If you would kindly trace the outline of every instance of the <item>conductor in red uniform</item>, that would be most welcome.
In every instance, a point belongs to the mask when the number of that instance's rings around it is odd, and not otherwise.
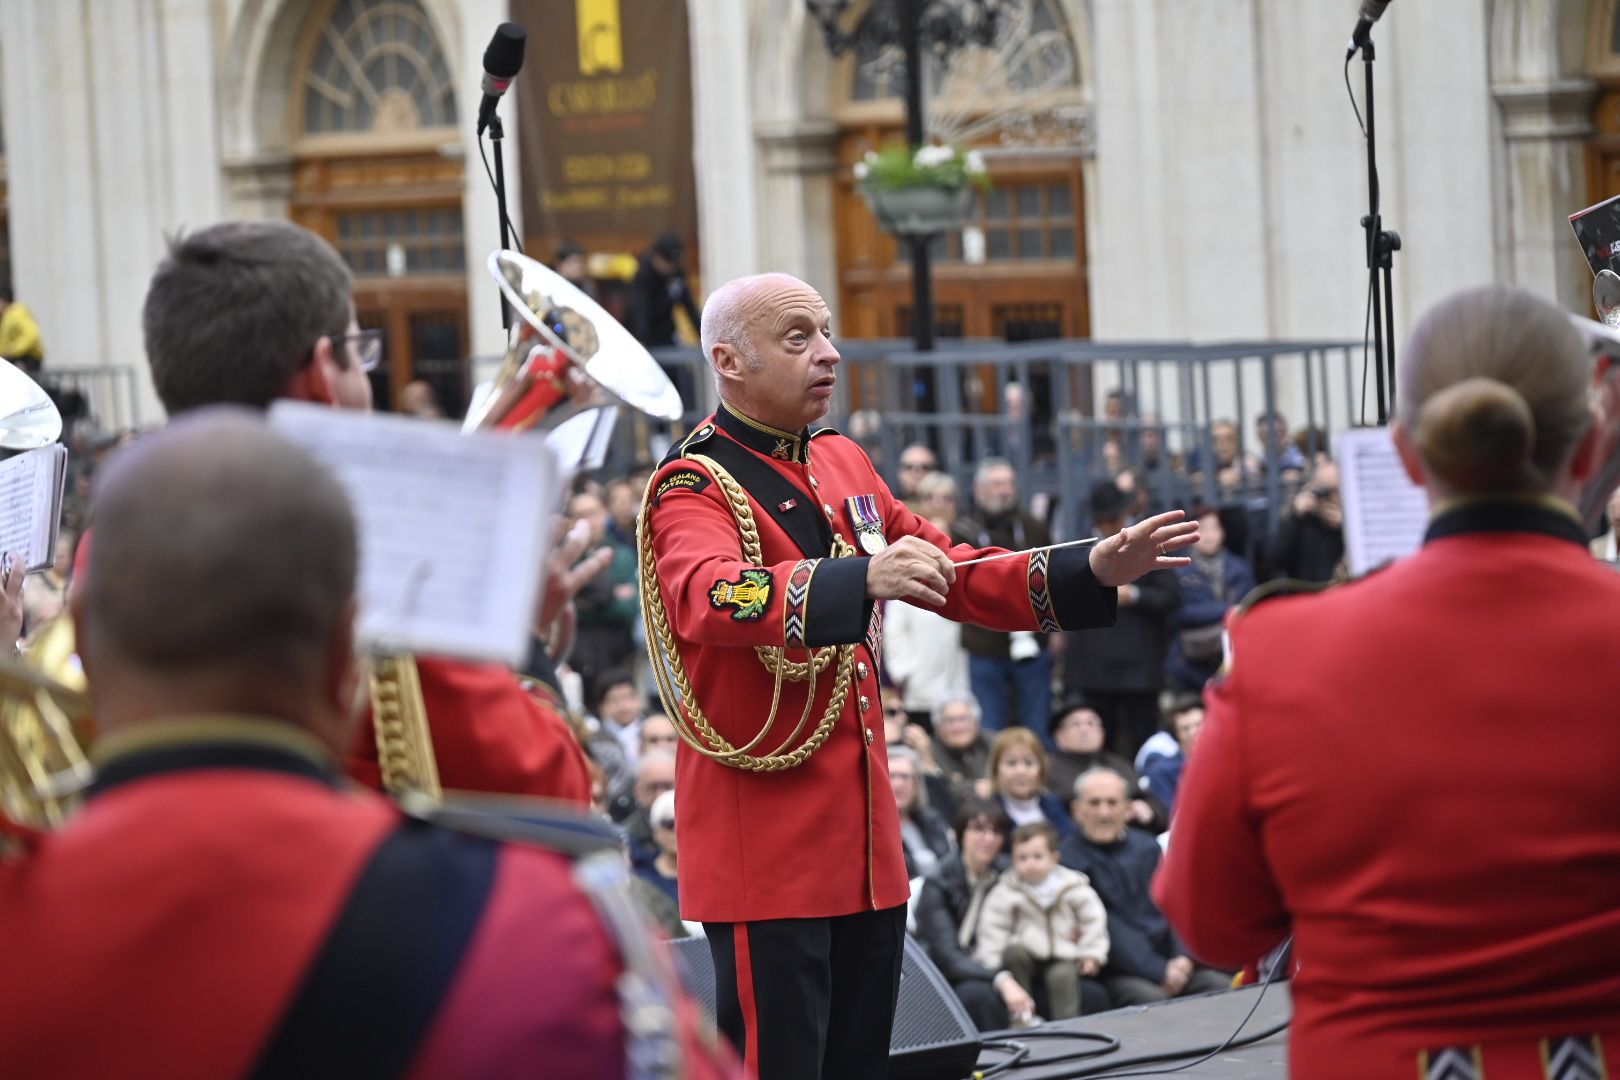
[[[1308,1078],[1613,1076],[1620,1065],[1620,781],[1620,575],[1592,559],[1572,507],[1604,438],[1589,401],[1592,366],[1582,339],[1559,308],[1522,290],[1492,287],[1457,294],[1424,317],[1402,357],[1394,438],[1407,473],[1428,490],[1433,515],[1420,552],[1362,580],[1318,595],[1270,599],[1233,622],[1231,672],[1210,694],[1208,715],[1177,801],[1177,823],[1155,896],[1192,951],[1210,964],[1244,965],[1294,934],[1292,1073]]]
[[[644,929],[609,917],[630,899],[608,876],[623,864],[616,851],[575,862],[554,851],[508,845],[405,818],[391,803],[342,779],[337,758],[353,736],[358,667],[352,643],[357,555],[354,523],[343,491],[327,472],[249,415],[213,413],[182,419],[119,454],[99,478],[93,571],[73,597],[75,624],[102,737],[94,751],[97,776],[86,803],[63,828],[0,860],[0,916],[8,977],[0,981],[0,1077],[213,1079],[234,1077],[597,1078],[647,1075],[648,1062],[665,1062],[696,1078],[735,1075],[728,1053],[698,1033],[693,1010],[661,967]]]
[[[382,358],[381,337],[357,327],[350,272],[332,246],[308,230],[281,220],[220,223],[176,239],[150,282],[143,313],[145,344],[156,391],[171,416],[204,406],[233,403],[262,410],[281,397],[368,412],[373,405],[369,373]],[[547,691],[526,689],[506,667],[417,656],[420,681],[441,782],[444,788],[545,797],[588,805],[590,784],[582,748]],[[346,761],[352,776],[380,788],[376,742],[368,719]],[[548,592],[569,577],[564,558],[554,559]],[[577,577],[602,568],[601,561],[571,571]]]
[[[643,594],[657,670],[671,661],[665,706],[690,738],[677,754],[682,917],[705,922],[716,966],[719,1024],[764,1079],[885,1076],[902,952],[907,885],[896,809],[889,790],[878,681],[882,600],[900,600],[995,629],[1060,631],[1112,622],[1116,587],[1150,570],[1187,562],[1171,553],[1194,542],[1197,528],[1176,512],[1146,521],[1096,547],[1039,551],[959,570],[952,564],[983,554],[949,539],[894,498],[858,445],[817,423],[827,412],[838,374],[828,309],[814,289],[784,274],[731,281],[709,297],[701,337],[722,404],[665,462],[649,484],[642,519]]]

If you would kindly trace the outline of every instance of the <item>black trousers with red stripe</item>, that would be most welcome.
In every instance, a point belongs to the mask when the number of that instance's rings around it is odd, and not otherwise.
[[[905,906],[836,917],[705,924],[715,968],[717,1024],[753,1072],[764,1080],[880,1080],[887,1075],[889,1050],[904,950]]]

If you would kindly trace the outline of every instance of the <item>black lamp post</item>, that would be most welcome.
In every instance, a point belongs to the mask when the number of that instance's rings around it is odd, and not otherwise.
[[[889,48],[898,47],[904,55],[906,141],[913,151],[923,142],[922,53],[925,48],[942,62],[969,43],[988,44],[994,39],[1001,0],[872,0],[854,24],[846,30],[844,17],[854,0],[806,0],[808,10],[820,22],[829,51],[837,56],[854,48],[859,60],[868,61]],[[929,244],[933,234],[911,234],[904,239],[910,246],[913,287],[912,326],[915,346],[920,352],[934,348],[934,323]]]

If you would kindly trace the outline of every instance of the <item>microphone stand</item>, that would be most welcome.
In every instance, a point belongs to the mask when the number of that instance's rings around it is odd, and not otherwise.
[[[1374,84],[1375,50],[1369,35],[1358,38],[1364,62],[1367,158],[1370,212],[1360,220],[1366,235],[1366,253],[1372,314],[1372,334],[1375,352],[1376,391],[1379,426],[1386,425],[1395,408],[1395,341],[1392,275],[1394,253],[1402,248],[1398,233],[1382,228],[1379,184],[1376,160],[1376,142]]]
[[[503,151],[504,128],[499,115],[492,115],[488,125],[489,135],[493,151],[494,185],[499,221],[500,250],[511,250],[511,241],[507,209]],[[511,313],[504,293],[497,289],[497,298],[500,303],[503,329],[510,330]]]

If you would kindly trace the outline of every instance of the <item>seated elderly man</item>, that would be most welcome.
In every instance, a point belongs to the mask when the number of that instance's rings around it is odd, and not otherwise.
[[[1062,863],[1085,873],[1106,907],[1111,950],[1101,980],[1117,1005],[1142,1004],[1177,996],[1227,988],[1231,977],[1198,964],[1190,957],[1150,895],[1150,885],[1160,859],[1160,847],[1152,835],[1129,825],[1129,788],[1124,776],[1108,768],[1092,768],[1077,778],[1071,810],[1081,831],[1063,842]]]
[[[607,915],[630,899],[609,875],[615,856],[599,855],[587,869],[552,851],[501,844],[405,817],[388,801],[342,780],[339,755],[352,745],[362,676],[353,641],[358,556],[355,525],[342,487],[310,458],[246,415],[197,413],[137,442],[108,465],[98,491],[91,572],[70,599],[82,661],[93,688],[96,778],[83,807],[61,830],[0,861],[0,916],[8,970],[28,977],[0,979],[0,1077],[90,1078],[134,1074],[189,1080],[228,1076],[407,1075],[414,1077],[623,1076],[626,1060],[684,1045],[697,1073],[729,1074],[682,1001],[659,1017],[621,991],[634,983],[620,960],[651,948],[643,926]],[[622,1021],[632,1007],[666,1030],[650,1047]],[[635,974],[661,980],[652,963]]]

